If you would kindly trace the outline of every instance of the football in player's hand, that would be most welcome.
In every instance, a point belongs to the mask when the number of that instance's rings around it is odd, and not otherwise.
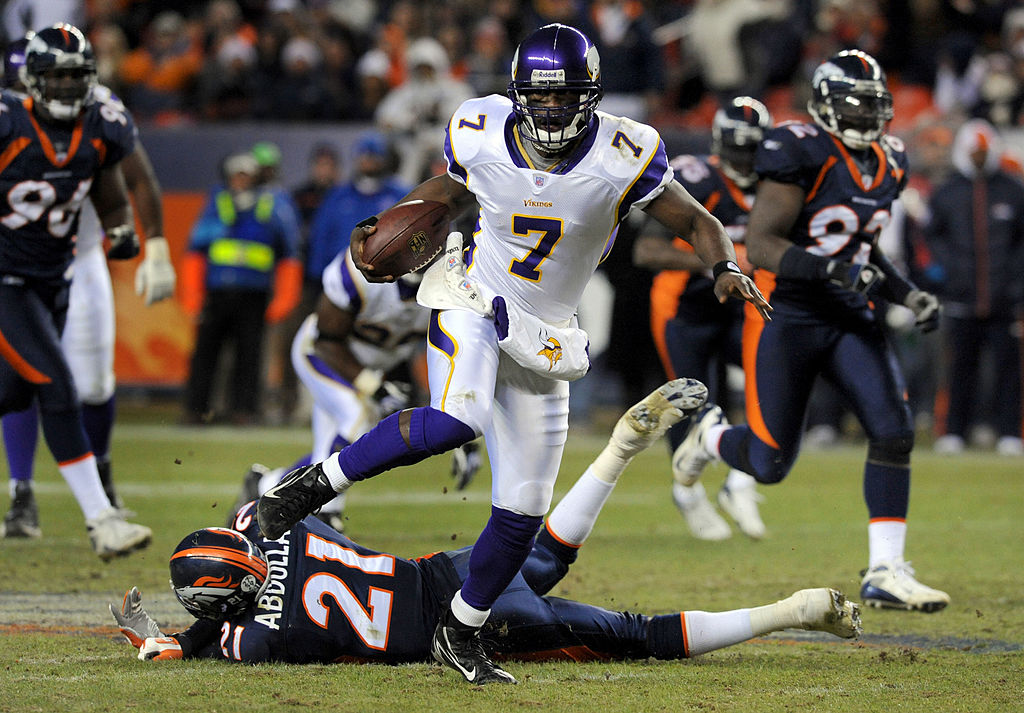
[[[389,275],[397,277],[421,269],[427,265],[444,249],[450,221],[448,207],[445,203],[427,200],[411,200],[395,206],[379,214],[375,232],[369,236],[363,246],[362,260],[373,267],[373,274],[382,276]]]

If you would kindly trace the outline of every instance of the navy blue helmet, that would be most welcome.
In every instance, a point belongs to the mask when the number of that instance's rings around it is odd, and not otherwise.
[[[591,127],[593,115],[602,96],[600,80],[600,59],[597,49],[584,33],[571,26],[555,23],[540,28],[527,37],[517,48],[512,63],[512,76],[507,93],[511,100],[521,136],[547,154],[558,153],[584,135]],[[550,101],[550,94],[555,94],[557,101]]]
[[[845,50],[822,63],[815,71],[812,78],[812,97],[808,103],[808,111],[818,125],[841,140],[848,147],[859,150],[866,148],[883,134],[886,123],[893,118],[893,98],[887,87],[885,73],[874,58],[861,50]]]
[[[268,581],[269,567],[264,553],[249,539],[235,530],[214,527],[196,531],[187,536],[179,543],[170,559],[171,586],[177,598],[188,611],[198,618],[228,618],[241,613],[252,607]]]
[[[756,150],[765,133],[772,125],[772,119],[766,106],[756,99],[746,96],[737,97],[716,112],[712,124],[712,152],[721,159],[723,171],[742,188],[747,188],[757,180],[753,169]]]
[[[25,63],[25,49],[28,41],[28,37],[24,37],[16,40],[9,44],[4,55],[4,88],[14,89],[18,89],[21,84],[20,72]]]
[[[33,99],[34,107],[45,117],[60,121],[72,121],[78,117],[85,105],[96,83],[97,74],[95,57],[90,43],[79,29],[67,23],[60,23],[29,36],[25,51],[25,61],[21,73],[22,82]]]

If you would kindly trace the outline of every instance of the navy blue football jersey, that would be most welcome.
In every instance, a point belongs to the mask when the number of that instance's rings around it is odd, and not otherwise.
[[[813,123],[787,122],[769,131],[756,153],[755,169],[762,179],[799,185],[806,193],[804,205],[788,237],[796,245],[816,255],[862,264],[868,261],[871,249],[880,231],[889,223],[891,206],[904,187],[907,177],[907,159],[904,145],[898,138],[886,135],[867,149],[860,165],[840,141]],[[865,297],[826,282],[809,282],[779,278],[772,294],[773,306],[777,301],[793,304],[816,311],[828,310],[836,306],[862,307],[867,303]]]
[[[717,156],[680,155],[669,161],[676,178],[688,192],[722,223],[734,246],[739,264],[748,270],[744,242],[750,209],[753,204],[756,185],[745,192],[721,170]],[[697,322],[714,322],[733,317],[740,318],[744,302],[732,299],[721,305],[714,294],[714,283],[710,268],[701,273],[679,270],[662,270],[655,278],[652,290],[652,300],[664,311],[667,318],[682,316]],[[673,243],[679,249],[692,252],[693,247],[677,236]]]
[[[278,540],[264,539],[257,525],[254,501],[240,509],[232,526],[250,538],[266,555],[269,565],[269,583],[252,609],[221,624],[219,639],[201,646],[191,655],[250,662],[275,660],[301,663],[358,660],[393,663],[425,660],[440,611],[460,585],[450,559],[444,555],[412,561],[363,547],[310,516],[300,522]]]
[[[80,209],[99,170],[115,164],[134,150],[136,129],[129,114],[121,109],[118,101],[91,101],[74,124],[41,123],[31,111],[32,100],[5,90],[0,97],[0,216],[0,273],[47,280],[59,279],[64,276],[72,257]]]

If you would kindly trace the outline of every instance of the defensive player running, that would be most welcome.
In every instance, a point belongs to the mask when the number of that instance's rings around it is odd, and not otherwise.
[[[766,315],[771,308],[749,278],[735,265],[735,251],[720,224],[673,179],[661,137],[650,126],[595,111],[602,94],[598,51],[583,33],[567,25],[551,24],[534,31],[516,50],[507,97],[494,95],[465,102],[449,121],[444,149],[449,171],[418,186],[405,198],[444,201],[454,218],[478,204],[477,228],[465,257],[469,277],[436,291],[429,271],[417,295],[421,303],[434,308],[428,333],[429,407],[401,411],[387,418],[353,444],[320,464],[293,472],[261,498],[258,513],[262,531],[273,539],[356,481],[447,451],[484,435],[493,476],[491,516],[473,551],[466,580],[435,631],[434,655],[462,673],[474,671],[487,680],[515,681],[481,653],[478,636],[493,603],[522,567],[550,503],[568,428],[568,381],[584,375],[589,367],[586,335],[576,327],[575,314],[580,296],[629,209],[641,209],[692,242],[701,258],[714,269],[716,297],[746,299]],[[373,280],[392,280],[361,260],[363,242],[374,230],[372,217],[354,231],[350,247],[356,266]]]
[[[166,636],[144,611],[138,589],[129,590],[120,606],[109,607],[118,624],[144,660],[208,657],[236,661],[335,662],[340,660],[397,663],[429,660],[436,620],[467,576],[473,547],[408,560],[360,546],[308,516],[276,541],[261,535],[251,502],[238,511],[233,530],[213,528],[193,532],[178,545],[170,560],[172,585],[179,600],[198,620],[184,632]],[[695,656],[784,628],[822,630],[847,639],[856,636],[860,628],[858,607],[833,588],[806,589],[772,605],[715,613],[692,611],[656,616],[611,611],[545,594],[566,575],[629,459],[662,437],[667,427],[704,401],[706,391],[695,380],[681,379],[666,384],[629,410],[618,422],[608,445],[551,513],[522,569],[496,600],[482,641],[475,644],[507,657],[592,659],[614,657],[675,659]],[[472,683],[490,683],[487,669],[477,668],[464,672]]]
[[[646,226],[634,249],[634,262],[639,266],[661,271],[655,276],[651,290],[651,330],[668,379],[684,373],[708,384],[712,399],[722,404],[726,395],[724,373],[726,364],[741,365],[742,302],[719,303],[715,296],[712,274],[684,240],[657,233],[657,226]],[[712,124],[711,156],[680,155],[669,162],[685,189],[723,224],[736,249],[739,264],[747,275],[754,273],[745,256],[744,236],[757,182],[753,159],[758,144],[772,124],[770,114],[762,103],[750,97],[738,97],[716,112]],[[755,479],[734,467],[716,496],[720,506],[747,536],[758,539],[764,536],[766,529],[759,512]],[[732,536],[731,528],[709,501],[701,482],[686,487],[675,477],[672,490],[673,499],[695,538],[718,541]],[[691,424],[686,420],[669,430],[668,439],[673,462]]]
[[[906,182],[907,159],[902,142],[884,132],[892,113],[892,101],[883,71],[871,56],[853,49],[839,53],[816,68],[808,108],[815,123],[788,123],[770,131],[759,148],[755,166],[761,178],[747,233],[747,255],[757,270],[758,284],[770,295],[776,310],[770,325],[747,318],[744,329],[747,425],[729,428],[719,407],[710,404],[683,444],[680,472],[694,483],[707,463],[718,457],[765,483],[778,483],[788,474],[797,456],[808,399],[815,378],[819,373],[836,386],[860,420],[869,441],[862,486],[868,512],[869,561],[862,580],[861,600],[871,605],[933,612],[949,604],[948,594],[919,583],[904,556],[914,429],[902,375],[868,297],[881,297],[910,308],[923,330],[935,328],[941,310],[936,297],[917,288],[895,270],[876,244],[879,231],[890,220],[890,206]]]
[[[382,418],[406,407],[410,403],[411,385],[387,379],[388,374],[419,353],[431,313],[416,302],[416,293],[422,275],[415,273],[404,276],[392,283],[370,283],[355,267],[346,248],[325,267],[316,313],[307,316],[292,343],[291,357],[294,370],[313,397],[312,422],[313,451],[292,466],[291,470],[317,462],[355,441]],[[285,471],[255,464],[246,475],[237,508],[276,485]],[[482,464],[476,443],[470,442],[453,451],[452,473],[456,478],[456,489],[465,488]],[[343,531],[344,493],[322,506],[316,516],[337,530]]]
[[[6,147],[0,159],[0,353],[0,414],[27,409],[37,398],[45,439],[84,513],[93,548],[104,560],[147,545],[152,535],[149,528],[126,522],[105,494],[85,430],[71,370],[61,348],[60,338],[67,312],[71,262],[82,202],[89,197],[112,244],[107,257],[126,260],[139,254],[139,242],[133,227],[133,214],[119,162],[134,150],[135,130],[130,118],[109,104],[89,101],[96,77],[95,59],[88,41],[76,27],[64,23],[32,35],[26,46],[23,78],[29,97],[4,92],[0,101],[0,141]]]
[[[61,341],[81,401],[84,426],[96,460],[103,489],[111,503],[118,507],[124,506],[114,487],[111,469],[110,444],[115,415],[114,336],[114,304],[111,280],[102,248],[103,232],[91,201],[83,202],[76,241],[68,313]],[[149,305],[173,295],[175,276],[163,230],[161,190],[144,147],[136,136],[135,148],[120,164],[146,236],[144,258],[136,272],[136,290]],[[38,434],[38,410],[34,405],[25,411],[7,414],[3,418],[4,443],[11,477],[12,504],[3,521],[3,535],[7,537],[41,536],[38,511],[31,485]],[[6,88],[26,95],[20,76],[24,61],[26,38],[10,45],[5,56],[4,76]],[[121,101],[102,85],[95,85],[87,102],[111,105],[109,111],[130,116]]]

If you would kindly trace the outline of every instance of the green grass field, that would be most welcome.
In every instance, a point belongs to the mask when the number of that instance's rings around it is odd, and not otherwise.
[[[915,455],[908,552],[921,580],[950,592],[954,603],[945,611],[931,615],[865,610],[865,636],[854,642],[789,631],[691,660],[576,664],[509,663],[521,686],[476,688],[462,683],[453,672],[434,666],[243,666],[211,662],[139,663],[113,626],[105,606],[137,584],[148,607],[167,631],[184,626],[189,619],[168,590],[167,556],[182,536],[201,526],[222,525],[249,463],[288,464],[308,446],[304,429],[200,429],[121,423],[115,433],[115,475],[126,502],[156,534],[149,550],[105,565],[91,553],[80,513],[44,449],[39,452],[37,488],[44,538],[0,541],[0,711],[262,711],[312,707],[334,711],[548,710],[553,711],[968,711],[976,713],[1024,710],[1024,462],[978,453],[943,460],[922,449]],[[863,446],[805,453],[785,483],[762,490],[769,538],[755,543],[738,534],[721,544],[693,540],[670,500],[667,458],[659,446],[637,458],[627,471],[575,567],[555,593],[612,608],[658,613],[688,609],[714,610],[763,604],[808,586],[836,586],[856,599],[867,552],[861,477]],[[446,457],[380,476],[350,491],[348,533],[368,545],[407,557],[472,543],[487,517],[490,479],[485,471],[464,493],[450,491]],[[555,497],[564,492],[602,446],[603,438],[572,434]],[[705,476],[709,493],[720,485],[725,470],[718,466]]]

